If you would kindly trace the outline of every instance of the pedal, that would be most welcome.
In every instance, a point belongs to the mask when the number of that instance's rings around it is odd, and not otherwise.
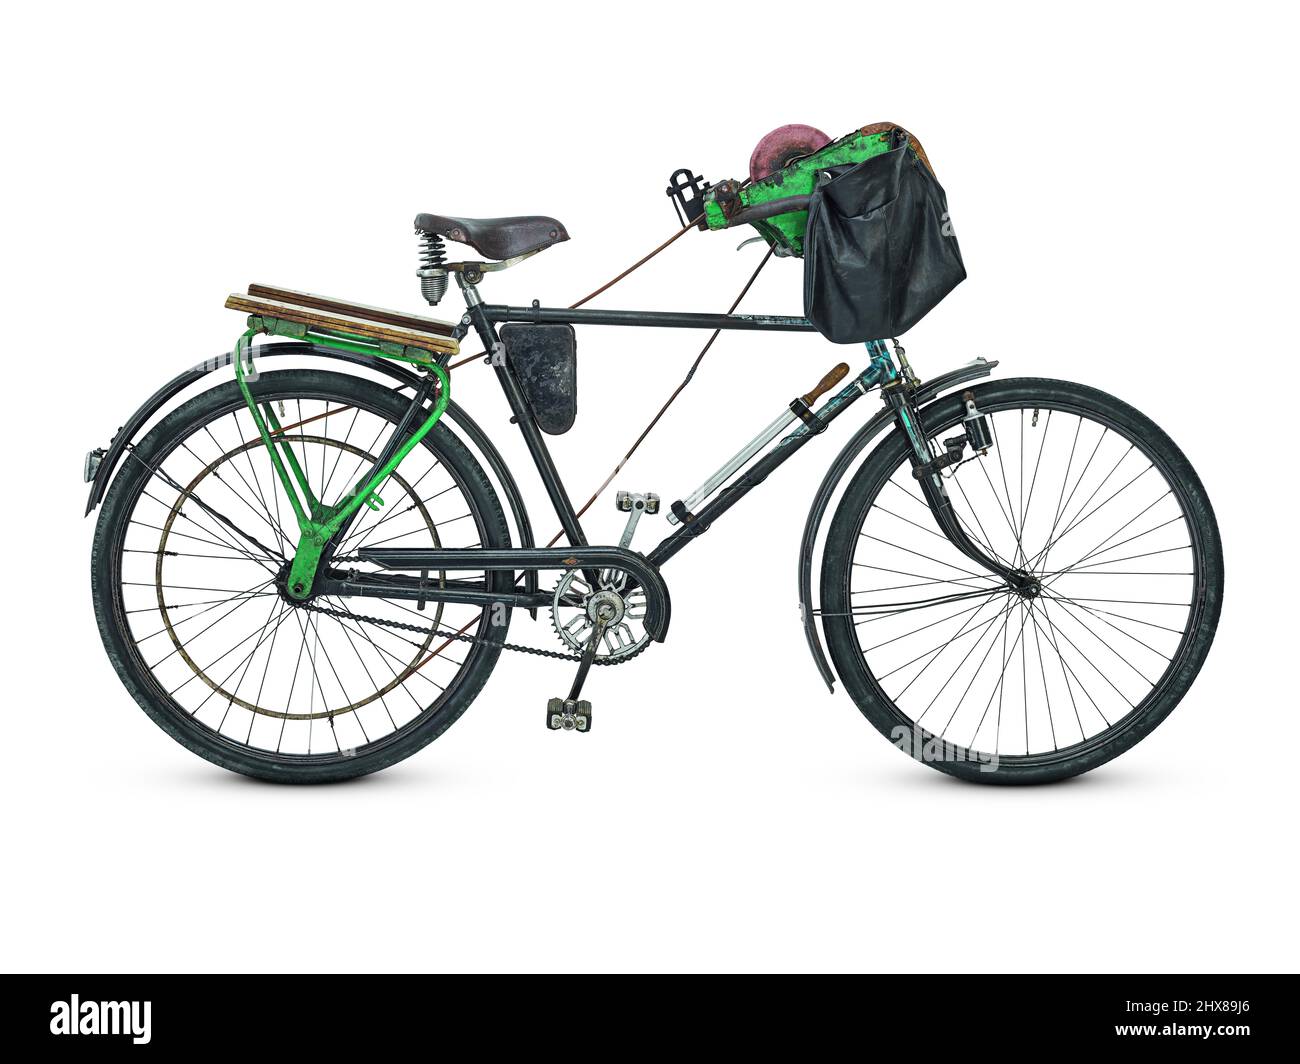
[[[630,512],[637,508],[636,503],[640,501],[645,512],[653,515],[658,512],[660,500],[658,495],[654,493],[637,494],[620,489],[616,494],[616,508],[621,512]]]
[[[589,732],[591,725],[591,703],[587,701],[576,701],[571,699],[553,698],[548,701],[547,718],[547,727],[551,730],[566,730],[582,732]]]

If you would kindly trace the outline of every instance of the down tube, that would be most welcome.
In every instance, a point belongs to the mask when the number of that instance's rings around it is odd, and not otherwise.
[[[711,524],[811,440],[853,403],[878,383],[892,379],[896,371],[892,362],[882,348],[873,355],[872,363],[867,369],[827,402],[817,414],[821,426],[814,429],[804,424],[784,438],[766,455],[734,482],[724,487],[716,499],[702,508],[693,520],[662,541],[647,557],[654,566],[659,566],[671,558],[690,542],[708,530]]]

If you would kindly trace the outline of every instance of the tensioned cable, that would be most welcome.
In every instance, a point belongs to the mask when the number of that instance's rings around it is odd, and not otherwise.
[[[720,334],[721,329],[715,329],[710,336],[691,365],[686,375],[605,479],[583,506],[574,515],[579,518],[585,514],[623,468],[678,397],[691,381],[707,353]],[[773,249],[769,247],[768,251],[753,272],[728,310],[728,314],[733,314],[756,280],[759,274],[773,255]],[[563,534],[562,529],[547,543],[548,547],[554,545]]]
[[[623,457],[583,506],[575,512],[580,519],[592,506],[634,454],[692,379],[704,358],[722,330],[718,329],[713,331],[691,365],[685,377],[638,436]],[[657,247],[610,280],[581,299],[570,305],[568,309],[577,309],[612,287],[665,250],[688,231],[699,226],[698,220],[688,223]],[[728,314],[733,314],[773,254],[770,247],[728,310]],[[487,352],[481,351],[449,365],[449,371],[473,361],[484,359]],[[546,545],[553,546],[564,534],[561,529]]]
[[[569,309],[577,309],[615,285],[663,251],[687,232],[700,224],[696,220],[686,225],[653,250],[603,285],[576,302],[569,305]],[[486,351],[481,351],[449,365],[448,369],[452,370],[468,363],[485,357]]]

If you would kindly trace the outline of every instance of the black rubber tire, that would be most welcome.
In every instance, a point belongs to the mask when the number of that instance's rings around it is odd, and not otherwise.
[[[1160,682],[1133,712],[1096,737],[1052,753],[1001,757],[996,771],[983,771],[978,759],[947,743],[949,756],[918,761],[971,782],[1007,785],[1045,783],[1069,778],[1102,765],[1135,745],[1168,716],[1189,688],[1205,660],[1214,636],[1221,608],[1223,588],[1222,546],[1215,516],[1198,475],[1174,442],[1145,415],[1105,392],[1078,384],[1046,379],[1022,378],[990,382],[972,389],[979,409],[993,411],[1003,404],[1064,404],[1106,421],[1145,449],[1172,487],[1186,515],[1201,569],[1200,588],[1185,638]],[[909,444],[897,428],[875,448],[849,484],[832,522],[822,560],[821,600],[828,647],[838,675],[862,714],[893,744],[897,729],[913,725],[886,695],[863,661],[850,614],[850,573],[856,539],[871,504],[890,476],[908,459]],[[937,437],[957,423],[965,410],[959,393],[937,399],[921,412],[926,434]],[[912,743],[906,752],[915,757],[919,744]]]
[[[236,383],[232,381],[194,397],[163,418],[135,448],[141,461],[126,459],[107,493],[96,529],[91,560],[92,597],[105,650],[128,691],[157,725],[184,747],[223,768],[268,781],[287,783],[322,783],[350,779],[383,769],[408,757],[438,737],[460,717],[481,690],[498,659],[509,624],[509,609],[491,629],[492,642],[473,645],[464,666],[436,702],[410,723],[348,756],[326,754],[287,758],[235,742],[191,719],[156,683],[129,636],[120,593],[121,546],[128,520],[151,467],[199,425],[245,405]],[[262,373],[250,386],[255,397],[294,395],[360,406],[396,423],[409,405],[409,398],[364,378],[319,370],[297,369]],[[450,429],[439,422],[422,442],[447,468],[467,496],[484,545],[509,546],[508,525],[497,496],[479,464]],[[509,573],[494,573],[494,587],[505,592],[511,585]],[[487,634],[486,617],[477,634]]]

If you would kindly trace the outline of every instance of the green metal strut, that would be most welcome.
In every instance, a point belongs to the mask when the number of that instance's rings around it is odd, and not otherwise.
[[[329,506],[313,495],[301,463],[269,403],[259,409],[247,381],[248,372],[254,369],[252,358],[252,337],[265,330],[255,317],[236,343],[234,357],[236,380],[277,475],[288,497],[298,524],[299,538],[286,583],[286,592],[291,598],[304,600],[310,597],[318,565],[325,549],[333,537],[364,503],[377,511],[384,504],[377,491],[413,448],[420,443],[445,412],[450,396],[449,374],[440,364],[430,361],[424,367],[438,378],[438,392],[431,412],[421,425],[398,449],[389,460],[335,504]],[[383,350],[376,345],[364,352],[379,357],[402,357]],[[353,352],[359,346],[353,339],[339,339],[338,344]],[[313,340],[327,346],[335,346],[334,337],[314,336]]]

